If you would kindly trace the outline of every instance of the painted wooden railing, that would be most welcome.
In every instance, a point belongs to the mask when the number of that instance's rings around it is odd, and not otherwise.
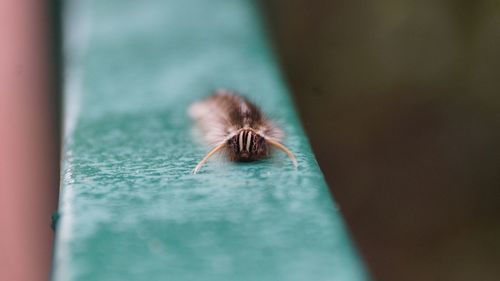
[[[263,30],[262,19],[254,2],[249,0],[151,0],[147,1],[99,0],[71,0],[64,3],[64,140],[59,215],[52,281],[94,280],[368,280],[367,275],[346,231],[339,211],[335,206],[294,110],[288,91]],[[208,149],[198,141],[186,112],[190,103],[208,95],[212,90],[221,87],[235,89],[255,101],[284,128],[287,134],[285,142],[296,154],[300,166],[295,170],[286,157],[278,153],[268,160],[246,164],[236,164],[215,160],[209,162],[199,174],[192,175],[192,169]]]

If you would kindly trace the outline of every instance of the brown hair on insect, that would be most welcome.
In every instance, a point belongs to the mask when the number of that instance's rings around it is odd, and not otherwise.
[[[231,161],[237,161],[246,162],[258,160],[269,156],[270,146],[285,152],[292,161],[295,167],[297,167],[297,161],[293,153],[285,146],[280,142],[283,136],[282,131],[276,126],[262,113],[258,107],[245,98],[240,96],[235,92],[224,90],[217,90],[213,95],[199,102],[194,103],[189,109],[189,114],[197,123],[205,139],[214,146],[202,159],[194,168],[193,173],[197,173],[206,161],[212,156],[218,152],[224,150]]]

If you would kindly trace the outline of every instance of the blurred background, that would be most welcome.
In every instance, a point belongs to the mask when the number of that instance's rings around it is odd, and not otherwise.
[[[324,174],[359,248],[376,280],[498,280],[500,272],[500,0],[407,0],[359,1],[337,0],[329,1],[291,0],[285,1],[269,0],[262,2],[276,50],[295,98],[296,104]]]
[[[56,15],[48,1],[30,0],[0,1],[0,281],[48,280],[51,265],[53,232],[51,228],[51,214],[57,210],[57,201],[59,170],[59,103],[57,75],[58,49],[55,25]]]
[[[261,0],[271,37],[317,157],[359,250],[376,280],[497,280],[500,275],[500,155],[498,147],[500,142],[500,2],[496,0],[409,0],[355,1]],[[56,208],[58,179],[59,145],[59,92],[57,78],[58,45],[54,9],[43,0],[0,1],[0,66],[0,280],[43,280],[50,270],[52,239],[50,216]]]

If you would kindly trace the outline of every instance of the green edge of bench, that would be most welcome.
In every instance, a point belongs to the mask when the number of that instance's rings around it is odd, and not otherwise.
[[[93,280],[367,280],[368,276],[348,236],[339,211],[334,204],[295,112],[285,84],[262,27],[262,20],[253,1],[236,0],[138,1],[109,0],[67,1],[64,13],[64,140],[59,213],[52,281]],[[197,176],[190,171],[207,150],[197,139],[186,113],[188,105],[220,87],[235,89],[256,102],[283,127],[287,134],[285,142],[297,155],[300,167],[295,171],[286,156],[276,153],[271,159],[249,164],[237,164],[211,160]]]

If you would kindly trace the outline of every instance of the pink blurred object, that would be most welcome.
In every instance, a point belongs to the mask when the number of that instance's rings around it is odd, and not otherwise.
[[[58,186],[58,154],[54,98],[53,76],[51,72],[54,68],[50,59],[50,27],[49,6],[46,1],[28,0],[0,1],[0,280],[26,281],[31,280],[48,280],[51,262],[53,233],[50,227],[50,215],[56,210]]]

